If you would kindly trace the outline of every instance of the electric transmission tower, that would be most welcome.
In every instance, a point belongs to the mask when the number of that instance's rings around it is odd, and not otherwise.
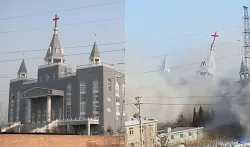
[[[141,115],[141,104],[143,103],[140,102],[141,96],[140,98],[139,96],[135,98],[136,102],[135,105],[138,109],[139,113],[138,111],[139,115],[138,113],[139,116],[137,118],[139,122],[140,128],[140,146],[142,147],[143,146],[142,143],[142,130]]]
[[[248,58],[250,58],[250,33],[249,22],[248,7],[244,6],[243,7],[244,11],[244,15],[243,20],[244,18],[244,30],[243,34],[244,46],[244,62],[247,67],[248,67]]]

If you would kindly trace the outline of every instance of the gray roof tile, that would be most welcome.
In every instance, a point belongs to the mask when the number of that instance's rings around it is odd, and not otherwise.
[[[100,58],[100,53],[97,46],[96,42],[95,40],[93,47],[89,58]]]
[[[61,45],[59,39],[58,34],[56,34],[54,33],[49,47],[47,51],[46,57],[44,58],[57,57],[64,57],[64,53],[63,53]]]
[[[25,63],[25,62],[26,61],[22,60],[20,67],[18,71],[18,74],[23,73],[27,73],[27,69]]]

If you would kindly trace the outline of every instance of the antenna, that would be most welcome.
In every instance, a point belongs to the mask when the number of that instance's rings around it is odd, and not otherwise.
[[[244,46],[244,61],[246,66],[248,67],[247,60],[247,58],[250,58],[250,34],[249,22],[248,7],[244,6],[243,5],[244,13],[244,18],[243,16],[244,22],[244,30],[243,34]]]

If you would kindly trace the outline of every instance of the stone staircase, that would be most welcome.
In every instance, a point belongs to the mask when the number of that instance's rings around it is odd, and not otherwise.
[[[56,127],[59,120],[56,120],[40,128],[37,128],[29,132],[33,133],[37,132],[38,133],[45,133],[47,129],[50,130],[54,127]]]
[[[22,124],[20,123],[22,122],[17,122],[8,127],[2,128],[1,131],[4,132],[8,131],[8,130],[16,127]]]

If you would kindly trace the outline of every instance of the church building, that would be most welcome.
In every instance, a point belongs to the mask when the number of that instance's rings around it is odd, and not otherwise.
[[[85,133],[89,135],[94,134],[99,134],[104,132],[111,127],[115,132],[119,131],[124,123],[123,117],[125,116],[124,109],[125,81],[125,74],[120,72],[115,69],[114,65],[108,64],[103,62],[96,42],[94,42],[91,53],[89,57],[89,64],[77,66],[76,70],[74,71],[65,64],[64,50],[60,43],[58,35],[58,27],[57,23],[58,19],[57,14],[54,20],[55,24],[53,36],[44,59],[46,64],[38,67],[38,72],[37,79],[29,79],[28,72],[24,59],[22,62],[17,74],[17,78],[10,81],[9,93],[8,122],[11,123],[19,122],[28,126],[29,131],[47,126],[57,120],[57,127],[65,128],[70,131]]]

